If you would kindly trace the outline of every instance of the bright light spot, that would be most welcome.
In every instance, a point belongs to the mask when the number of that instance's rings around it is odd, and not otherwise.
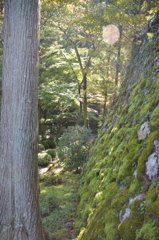
[[[111,45],[118,41],[120,37],[120,32],[118,28],[119,27],[114,26],[116,25],[110,24],[112,25],[109,25],[105,27],[103,27],[103,41],[108,44],[112,44]]]

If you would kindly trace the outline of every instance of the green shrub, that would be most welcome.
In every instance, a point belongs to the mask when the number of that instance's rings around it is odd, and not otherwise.
[[[55,158],[56,157],[56,153],[55,149],[48,149],[46,152],[50,155],[51,155],[52,158]]]
[[[40,152],[45,150],[45,148],[43,144],[38,144],[38,151]]]
[[[52,159],[51,154],[50,156],[47,152],[43,151],[43,152],[38,153],[38,165],[42,166],[46,166],[50,163]]]
[[[44,145],[45,149],[55,149],[56,148],[56,144],[53,140],[47,139],[49,140],[45,140],[42,144]]]
[[[60,161],[65,163],[67,167],[71,170],[76,169],[78,169],[78,167],[81,167],[86,160],[86,157],[88,153],[89,148],[89,144],[88,140],[91,133],[91,130],[84,127],[78,126],[74,126],[76,127],[68,127],[63,134],[59,139],[58,154]]]

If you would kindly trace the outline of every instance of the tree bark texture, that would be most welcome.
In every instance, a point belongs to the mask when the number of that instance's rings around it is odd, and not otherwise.
[[[3,76],[2,91],[1,133],[0,173],[0,240],[44,240],[43,230],[40,218],[40,214],[38,202],[38,177],[37,158],[38,112],[38,44],[39,18],[39,0],[5,0],[5,4],[4,45]]]

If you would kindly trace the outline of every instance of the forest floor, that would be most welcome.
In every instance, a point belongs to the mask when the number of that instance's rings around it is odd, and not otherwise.
[[[55,161],[55,163],[47,168],[39,169],[40,189],[40,203],[42,219],[44,227],[51,233],[55,240],[66,240],[75,239],[74,226],[76,209],[78,198],[77,189],[78,191],[80,175],[73,172],[64,171],[62,166],[60,166],[58,162]]]

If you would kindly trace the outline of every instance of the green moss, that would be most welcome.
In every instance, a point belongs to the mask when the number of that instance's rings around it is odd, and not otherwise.
[[[155,139],[156,141],[159,137],[159,129],[157,129],[157,130],[150,134],[148,140],[147,139],[147,143],[148,147],[150,144],[152,146]]]
[[[59,235],[57,239],[66,239],[68,235],[68,229],[66,234],[64,238],[64,231],[61,229],[67,229],[67,223],[75,218],[75,210],[77,202],[78,195],[75,192],[75,188],[79,187],[78,186],[78,178],[79,178],[77,174],[72,174],[72,173],[60,175],[51,175],[51,172],[46,173],[44,176],[43,180],[40,184],[40,195],[39,197],[41,209],[42,219],[43,224],[46,229],[53,233],[54,236],[59,233]],[[54,179],[56,184],[54,186],[50,185],[55,182],[54,181]]]
[[[129,161],[131,160],[127,159],[127,156],[122,160],[123,162],[123,163],[119,169],[117,179],[119,181],[125,180],[127,176],[130,176],[131,175],[133,170],[132,167],[132,162],[134,161]]]
[[[158,101],[158,89],[155,88],[152,92],[151,90],[151,92],[148,96],[148,100],[150,101],[152,105],[151,110],[152,113],[154,109],[157,105]]]
[[[149,223],[145,223],[142,227],[141,229],[137,230],[137,232],[135,240],[158,240],[159,238],[159,230],[158,226],[154,226],[154,222],[147,222]]]
[[[153,131],[157,129],[158,129],[159,123],[159,117],[154,117],[150,120],[150,124],[151,132],[153,129]]]
[[[126,189],[122,189],[124,190],[119,190],[117,194],[113,197],[113,199],[111,203],[111,207],[117,211],[120,211],[121,210],[123,205],[126,204],[127,200],[128,202],[128,198],[129,194],[128,196],[128,190]]]
[[[97,236],[104,236],[105,220],[106,217],[108,212],[109,207],[114,195],[117,193],[118,187],[116,182],[114,182],[109,184],[107,185],[109,186],[105,187],[105,191],[100,193],[97,193],[95,198],[93,202],[92,200],[93,206],[96,208],[92,209],[88,209],[91,211],[87,212],[87,228],[84,229],[80,234],[78,238],[79,239],[95,240],[99,237]],[[81,216],[82,222],[85,221],[83,212],[82,211]],[[117,216],[113,215],[111,216],[115,218],[116,220]],[[87,206],[85,205],[85,207],[89,207]],[[114,209],[114,213],[116,212]],[[89,217],[88,215],[89,213]]]
[[[131,138],[128,143],[126,147],[128,149],[128,153],[131,154],[133,151],[133,153],[137,150],[139,143],[138,139],[137,138],[137,133],[136,132],[132,135],[131,133]]]
[[[81,199],[79,203],[82,212],[78,216],[78,226],[82,227],[78,240],[114,240],[118,239],[129,240],[158,240],[159,233],[157,229],[159,221],[159,180],[151,181],[145,189],[144,180],[145,172],[145,164],[149,156],[154,150],[154,140],[159,139],[159,116],[158,95],[159,83],[157,73],[156,75],[157,68],[155,64],[149,69],[144,69],[144,72],[140,74],[140,79],[128,89],[132,92],[127,100],[125,96],[127,92],[125,89],[121,90],[122,94],[120,100],[118,109],[114,109],[111,113],[107,115],[105,124],[106,130],[102,130],[94,146],[90,152],[92,160],[85,173],[85,183],[81,193]],[[129,197],[133,198],[142,192],[146,193],[146,199],[134,201],[130,206],[132,214],[119,224],[119,216],[121,212],[128,207]],[[148,121],[151,133],[143,140],[138,140],[137,132],[144,121]],[[118,122],[115,127],[113,124],[113,116],[118,115]],[[148,52],[148,46],[143,50]],[[144,211],[140,208],[144,206]],[[83,212],[86,207],[86,213]],[[149,44],[150,48],[153,44]],[[155,235],[154,231],[158,232]]]
[[[138,194],[140,191],[142,184],[141,180],[140,182],[136,177],[132,182],[130,186],[129,187],[129,193],[133,195]]]
[[[60,240],[61,239],[65,239],[66,237],[67,235],[68,237],[68,229],[64,228],[65,229],[62,229],[54,231],[54,233],[52,233],[52,235],[53,239]]]
[[[101,192],[96,193],[94,200],[95,207],[103,198],[103,191],[99,191]]]
[[[148,159],[148,157],[154,150],[154,140],[157,140],[159,137],[159,130],[154,131],[156,132],[151,133],[148,137],[148,139],[143,143],[145,143],[145,147],[141,153],[141,154],[138,160],[137,173],[137,177],[140,178],[141,178],[142,174],[146,173],[145,172],[145,163]]]
[[[146,195],[145,208],[147,213],[152,214],[156,217],[159,218],[159,186],[158,188],[159,184],[159,179],[158,179],[152,183]]]
[[[113,182],[109,184],[105,187],[105,191],[103,193],[104,199],[106,200],[113,197],[117,192],[118,190],[118,186],[116,182]]]
[[[81,188],[79,192],[78,190],[78,194],[81,195],[81,202],[86,202],[87,201],[89,196],[88,189],[89,188],[85,189],[87,188],[83,188],[81,191]],[[86,190],[86,191],[85,192],[85,190]]]
[[[134,137],[133,139],[132,137],[126,146],[122,154],[124,157],[121,161],[122,163],[119,169],[118,174],[118,180],[120,181],[124,179],[128,176],[132,175],[132,174],[134,170],[132,167],[133,167],[135,161],[136,163],[138,155],[139,154],[137,154],[140,148],[139,142],[137,138],[136,137],[137,134],[135,132]]]
[[[62,184],[63,183],[63,179],[62,176],[58,175],[48,174],[49,175],[44,174],[46,175],[41,175],[40,180],[44,182],[44,186],[49,186]]]
[[[90,168],[89,171],[87,175],[86,174],[86,179],[85,180],[88,185],[95,176],[96,178],[96,172],[91,170]]]
[[[122,115],[126,115],[128,111],[129,106],[126,104],[122,109]],[[119,119],[119,123],[122,123],[120,121]]]
[[[145,162],[147,161],[148,157],[152,152],[152,149],[148,148],[147,148],[143,149],[143,150],[138,160],[137,173],[137,177],[141,179],[141,175],[145,173]]]
[[[55,196],[53,192],[50,192],[52,193],[46,195],[45,193],[41,194],[40,197],[40,201],[41,213],[42,217],[47,216],[55,209],[59,206],[59,201],[56,196]]]
[[[120,141],[116,149],[116,153],[120,154],[121,153],[122,153],[125,146],[124,145],[124,141]]]
[[[131,114],[135,112],[136,110],[136,104],[134,103],[132,103],[129,108],[128,110],[128,114]]]
[[[91,214],[92,209],[90,205],[88,204],[86,205],[85,206],[85,207],[82,211],[82,215],[81,216],[83,220],[83,222],[87,222],[87,220],[89,216],[90,212]]]
[[[142,107],[140,111],[140,116],[142,117],[147,115],[147,114],[151,109],[152,103],[149,103],[148,101],[144,104],[142,104]]]
[[[100,203],[100,207],[97,208],[94,212],[91,219],[89,217],[88,226],[78,237],[79,240],[81,239],[94,240],[95,240],[100,236],[104,234],[105,221],[106,207],[105,203],[104,201]]]
[[[137,200],[133,202],[131,206],[131,211],[130,216],[123,220],[118,227],[121,237],[122,238],[125,240],[128,240],[135,239],[136,235],[136,231],[142,227],[143,222],[144,218],[143,214],[141,214],[140,209],[140,201]]]
[[[155,131],[154,130],[158,129],[159,121],[159,106],[157,106],[153,111],[151,115],[150,125],[151,129],[151,130]],[[158,101],[158,90],[157,92],[157,96],[155,97],[155,101]]]
[[[82,240],[84,232],[86,231],[86,227],[85,229],[84,227],[80,229],[80,232],[78,236],[78,240],[82,239],[80,240]]]
[[[114,222],[106,224],[104,231],[106,235],[106,238],[103,238],[107,240],[112,240],[119,239],[119,233],[117,228],[117,224]]]
[[[138,94],[140,90],[140,84],[138,83],[139,84],[135,83],[131,86],[131,90],[132,92],[130,98],[130,99],[134,99],[137,95],[138,97]]]
[[[154,110],[152,113],[152,117],[159,117],[159,104]]]
[[[119,211],[116,210],[118,209],[114,209],[110,208],[112,209],[107,210],[105,217],[105,221],[108,223],[114,223],[115,224],[116,222],[116,225],[119,221]]]

